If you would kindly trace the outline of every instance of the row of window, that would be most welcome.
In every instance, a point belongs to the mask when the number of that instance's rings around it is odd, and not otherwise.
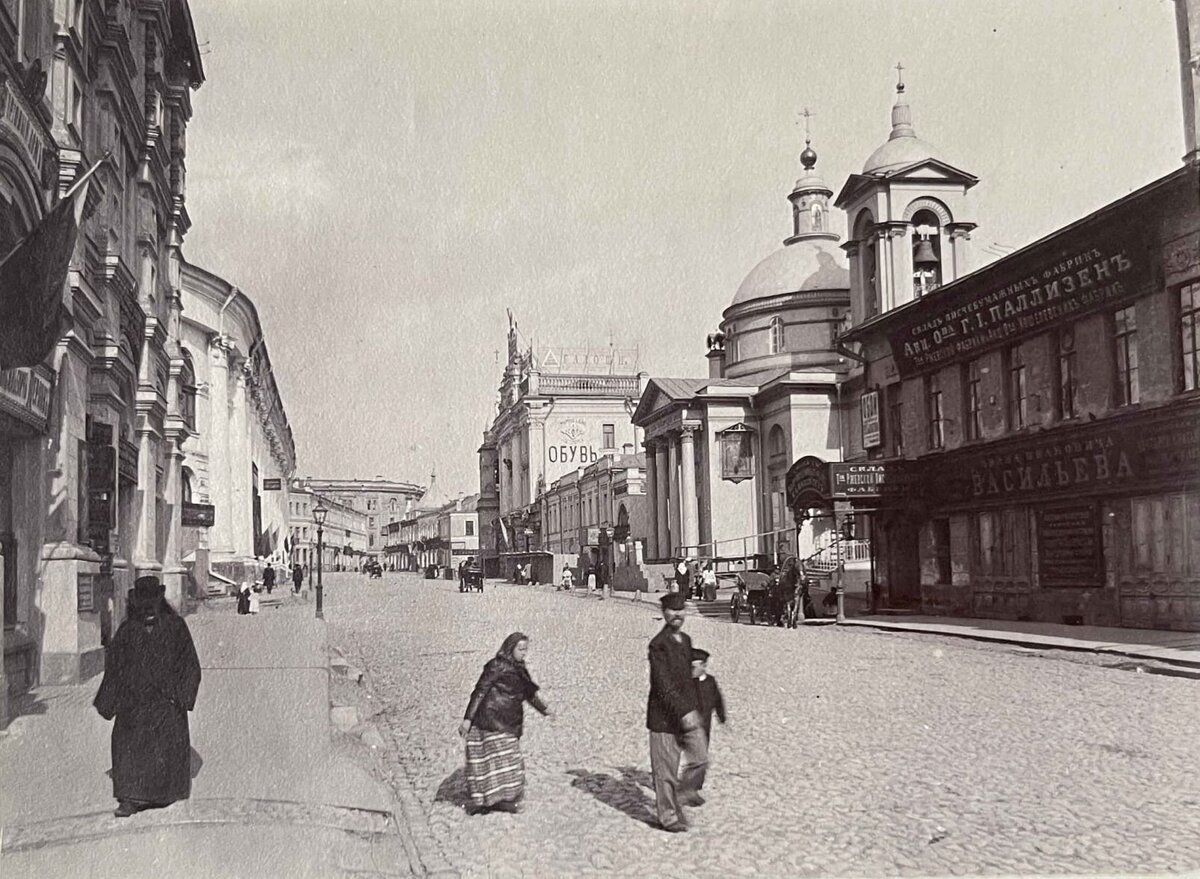
[[[1139,339],[1135,307],[1131,305],[1117,310],[1110,315],[1110,361],[1113,372],[1113,405],[1119,407],[1137,404],[1141,397],[1139,381]],[[1177,303],[1179,351],[1177,389],[1181,392],[1200,390],[1200,281],[1182,287],[1178,292]],[[1079,364],[1072,326],[1055,332],[1054,380],[1050,389],[1055,420],[1069,420],[1078,417]],[[1019,344],[1003,351],[1001,361],[1006,427],[1009,431],[1023,430],[1030,425],[1030,389],[1024,351]],[[983,360],[975,359],[963,365],[962,406],[964,438],[969,442],[983,437]],[[946,448],[946,427],[950,420],[941,371],[927,376],[924,381],[924,400],[928,447],[933,451]],[[905,454],[903,429],[904,407],[900,383],[887,388],[887,415],[885,428],[888,454],[899,457]]]
[[[1130,501],[1130,521],[1126,540],[1128,555],[1121,565],[1133,574],[1151,574],[1194,575],[1200,572],[1200,497],[1180,493],[1136,498]],[[973,516],[972,543],[972,560],[975,573],[988,576],[1025,578],[1030,577],[1032,562],[1029,510],[1024,507],[979,512]],[[950,582],[949,565],[949,524],[947,519],[934,520],[934,543],[940,582]]]

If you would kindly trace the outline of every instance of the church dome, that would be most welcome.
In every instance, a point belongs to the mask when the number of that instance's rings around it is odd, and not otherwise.
[[[913,135],[907,135],[888,140],[873,152],[866,162],[863,169],[863,174],[872,174],[884,172],[890,169],[909,165],[934,157],[935,150],[929,143]]]
[[[731,307],[759,299],[804,291],[826,290],[847,291],[850,285],[848,268],[840,261],[836,242],[825,239],[809,239],[797,241],[776,251],[760,262],[746,277],[739,287]]]

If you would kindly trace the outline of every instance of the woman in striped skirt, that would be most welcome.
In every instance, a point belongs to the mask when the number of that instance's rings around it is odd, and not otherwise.
[[[518,745],[523,729],[523,705],[528,702],[543,715],[550,716],[551,712],[537,694],[539,687],[533,681],[525,664],[530,639],[517,631],[506,638],[496,656],[487,662],[471,696],[458,733],[466,739],[466,778],[471,801],[468,811],[475,814],[491,810],[516,812],[525,787],[524,762]]]

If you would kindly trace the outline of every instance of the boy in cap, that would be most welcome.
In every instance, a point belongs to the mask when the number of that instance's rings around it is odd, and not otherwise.
[[[697,699],[706,746],[710,745],[712,717],[714,710],[721,724],[727,722],[723,698],[715,678],[707,673],[707,661],[710,655],[707,651],[694,647],[691,652],[691,666],[697,694]],[[703,798],[698,795],[703,785],[706,771],[706,767],[700,772],[696,787],[696,795],[692,801],[692,805],[703,805]]]
[[[659,822],[662,829],[672,832],[687,831],[687,824],[681,805],[699,804],[696,793],[707,763],[707,742],[702,727],[696,686],[691,674],[692,647],[689,637],[682,632],[686,597],[678,592],[670,592],[660,598],[664,626],[649,644],[650,684],[646,724],[649,731],[651,764]]]

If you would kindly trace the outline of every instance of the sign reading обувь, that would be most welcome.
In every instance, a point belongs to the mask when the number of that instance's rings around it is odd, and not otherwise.
[[[941,309],[934,305],[942,291],[931,294],[929,303],[914,306],[912,316],[887,334],[898,372],[904,376],[1031,336],[1060,321],[1070,321],[1097,310],[1137,298],[1152,275],[1145,242],[1132,235],[1115,236],[1111,233],[1064,249],[1061,245],[1043,254],[1032,252],[1010,267],[1002,264],[947,287]]]

